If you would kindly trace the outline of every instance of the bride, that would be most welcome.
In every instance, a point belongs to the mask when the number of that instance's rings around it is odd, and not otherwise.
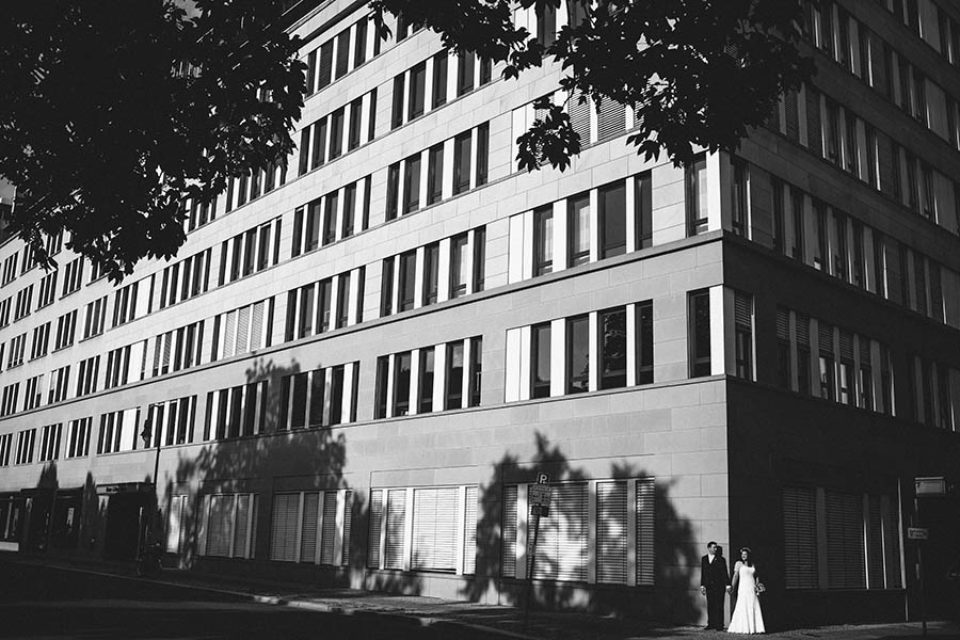
[[[727,632],[750,634],[765,632],[759,599],[757,593],[763,590],[762,583],[758,580],[756,569],[752,561],[750,548],[745,547],[740,550],[741,558],[734,566],[732,583],[733,591],[737,596],[735,608]]]

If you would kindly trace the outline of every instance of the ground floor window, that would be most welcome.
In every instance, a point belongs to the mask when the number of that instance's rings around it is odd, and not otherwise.
[[[902,589],[899,509],[897,499],[889,495],[845,491],[816,487],[784,487],[782,492],[785,580],[787,589]]]
[[[477,486],[444,486],[407,488],[375,489],[371,491],[370,524],[367,563],[369,568],[441,572],[460,574],[474,574],[476,564],[476,535],[478,490]]]
[[[215,494],[204,496],[201,514],[200,549],[201,555],[227,557],[249,558],[253,557],[254,539],[254,524],[256,520],[257,498],[254,494]]]
[[[333,490],[320,492],[295,492],[274,494],[271,523],[271,537],[270,558],[275,561],[300,562],[328,565],[343,565],[348,563],[351,525],[352,492],[348,490]]]
[[[24,502],[14,497],[2,497],[0,500],[0,542],[16,542],[19,540],[21,516],[21,512]]]
[[[184,495],[173,495],[170,500],[170,504],[168,509],[166,550],[170,553],[179,553],[183,542],[183,536],[188,513],[188,496]]]
[[[626,585],[652,585],[654,581],[654,480],[646,479],[598,480],[551,484],[552,494],[548,515],[539,519],[534,577],[540,579]],[[527,549],[534,536],[534,518],[530,514],[528,495],[530,484],[506,485],[503,492],[502,548],[502,574],[506,577],[525,578],[529,570],[530,560]]]

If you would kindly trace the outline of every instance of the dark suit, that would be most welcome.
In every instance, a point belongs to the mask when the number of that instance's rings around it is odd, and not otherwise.
[[[701,562],[701,586],[705,588],[708,608],[708,620],[707,627],[722,630],[724,621],[724,600],[726,589],[730,584],[730,577],[725,560],[721,555],[715,555],[712,564],[709,559],[709,555],[703,555]]]

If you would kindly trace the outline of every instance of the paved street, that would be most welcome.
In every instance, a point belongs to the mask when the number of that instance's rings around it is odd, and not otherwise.
[[[230,638],[318,638],[372,640],[414,638],[449,640],[542,638],[552,640],[623,640],[642,638],[703,640],[728,640],[733,636],[720,632],[705,632],[695,627],[670,627],[573,613],[555,614],[535,611],[526,634],[522,634],[521,612],[514,608],[450,602],[433,598],[394,596],[356,592],[303,592],[304,586],[252,583],[177,571],[167,572],[158,582],[120,574],[131,567],[69,568],[0,553],[0,638],[34,638],[55,639],[78,638],[172,638],[195,639]],[[770,634],[766,638],[789,640],[902,640],[919,637],[918,624],[892,624],[793,630]],[[931,624],[931,639],[960,639],[956,625]]]

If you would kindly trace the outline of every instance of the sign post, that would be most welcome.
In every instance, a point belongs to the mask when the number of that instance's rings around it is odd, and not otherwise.
[[[536,548],[538,540],[540,516],[547,517],[549,513],[549,507],[552,495],[552,489],[547,484],[549,476],[543,472],[538,475],[537,484],[528,485],[528,501],[530,505],[530,513],[533,519],[533,536],[527,547],[528,566],[523,629],[526,633],[529,618],[529,614],[536,560]]]
[[[919,602],[923,637],[927,637],[927,625],[925,605],[925,590],[923,564],[923,549],[924,543],[929,537],[929,529],[921,527],[919,507],[921,497],[943,497],[946,493],[946,486],[945,477],[915,477],[914,518],[913,527],[907,528],[908,539],[917,540],[917,561],[916,570],[919,589]]]

